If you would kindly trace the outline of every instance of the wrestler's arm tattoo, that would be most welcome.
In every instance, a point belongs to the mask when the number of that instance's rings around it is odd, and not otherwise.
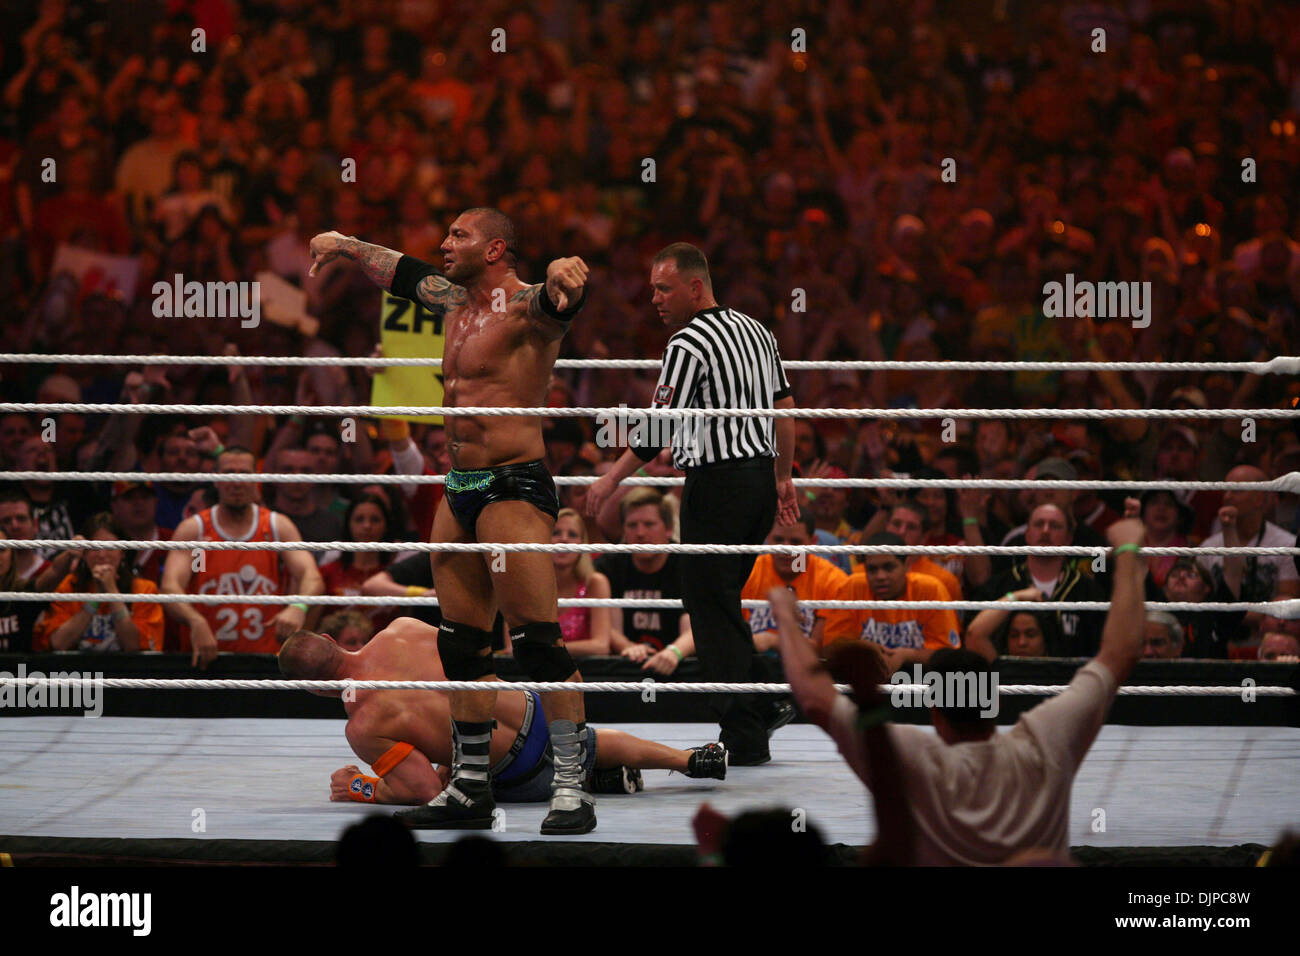
[[[390,289],[397,264],[403,254],[384,247],[363,242],[352,237],[348,237],[340,241],[340,251],[342,255],[357,262],[361,266],[364,273],[373,283],[386,290]]]
[[[518,291],[510,297],[510,302],[524,302],[527,316],[532,319],[544,319],[552,322],[555,321],[543,311],[540,304],[540,294],[543,288],[543,284],[534,284]]]
[[[447,311],[462,305],[466,300],[467,294],[464,288],[451,282],[441,275],[431,275],[421,279],[416,288],[416,297],[423,306],[431,311]]]

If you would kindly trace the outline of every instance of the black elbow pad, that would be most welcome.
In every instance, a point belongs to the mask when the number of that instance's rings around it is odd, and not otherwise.
[[[413,300],[417,300],[417,289],[420,282],[428,276],[441,274],[434,266],[410,256],[404,255],[398,261],[390,288],[391,294]]]

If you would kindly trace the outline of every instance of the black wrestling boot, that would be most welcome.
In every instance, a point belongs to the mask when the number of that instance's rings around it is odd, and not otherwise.
[[[451,778],[446,789],[426,805],[395,812],[394,817],[411,829],[490,829],[494,822],[495,803],[490,786],[490,746],[493,721],[474,722],[452,720],[454,762]]]
[[[427,804],[399,811],[393,817],[411,829],[491,829],[494,823],[496,805],[489,788],[476,796],[470,796],[461,791],[454,777],[445,790]]]
[[[726,747],[719,743],[711,743],[698,747],[690,748],[691,752],[686,773],[686,777],[725,780],[729,757]]]
[[[549,724],[554,771],[549,812],[541,826],[540,832],[544,835],[577,835],[592,831],[596,826],[594,798],[582,788],[584,776],[588,729],[584,725],[581,729],[572,721],[557,719]]]
[[[590,792],[598,794],[633,794],[645,789],[640,769],[623,766],[593,770],[588,779]]]

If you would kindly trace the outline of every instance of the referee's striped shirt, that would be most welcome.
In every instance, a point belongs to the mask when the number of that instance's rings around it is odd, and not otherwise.
[[[663,356],[661,373],[654,396],[652,408],[772,408],[775,402],[791,394],[775,337],[754,318],[719,305],[699,312],[670,338]],[[671,435],[673,466],[682,470],[703,465],[753,457],[775,457],[774,420],[770,417],[711,416],[684,420],[660,419],[651,422],[651,440],[646,444],[628,442],[637,456],[649,462],[668,441],[655,441],[653,437]]]

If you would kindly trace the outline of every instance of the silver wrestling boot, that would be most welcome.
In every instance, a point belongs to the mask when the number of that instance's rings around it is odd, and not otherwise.
[[[452,721],[452,730],[454,753],[453,771],[448,786],[429,803],[393,813],[395,818],[411,829],[490,829],[494,822],[495,803],[490,785],[489,754],[493,722],[469,723]]]
[[[558,718],[549,724],[554,772],[551,787],[550,811],[540,827],[542,835],[558,835],[581,834],[592,831],[596,826],[593,796],[583,788],[584,772],[587,750],[587,737],[591,732],[590,727],[579,733],[575,722]]]

